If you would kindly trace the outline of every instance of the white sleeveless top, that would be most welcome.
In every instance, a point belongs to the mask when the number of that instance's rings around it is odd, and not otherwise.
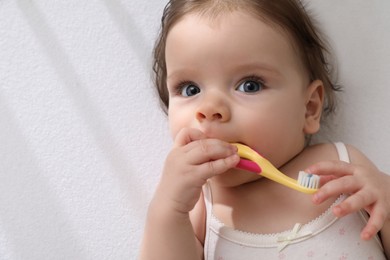
[[[287,260],[294,259],[300,260],[307,259],[335,259],[348,260],[367,259],[371,260],[386,259],[378,236],[368,241],[364,241],[360,239],[360,233],[367,222],[367,214],[363,211],[340,218],[334,216],[330,208],[317,218],[305,224],[297,224],[291,229],[280,233],[270,234],[255,234],[236,230],[226,226],[214,216],[212,209],[212,195],[210,185],[206,184],[203,189],[204,193],[207,214],[206,227],[206,234],[204,248],[205,259],[224,260],[229,260],[264,259],[268,260],[279,259]],[[343,161],[349,162],[349,156],[346,148],[343,143],[335,143],[339,155],[339,159]],[[341,195],[333,205],[337,204],[346,198],[346,195]]]

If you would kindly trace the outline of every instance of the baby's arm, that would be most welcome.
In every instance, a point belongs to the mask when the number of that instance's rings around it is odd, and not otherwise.
[[[239,160],[236,147],[222,141],[215,139],[206,139],[203,133],[195,129],[184,129],[176,135],[173,148],[167,157],[161,179],[153,198],[149,206],[144,235],[141,250],[141,259],[176,259],[180,260],[185,259],[202,259],[203,253],[194,233],[192,224],[188,213],[192,210],[199,199],[201,193],[202,187],[209,178],[222,173],[235,166]]]
[[[336,216],[341,217],[357,211],[361,209],[365,209],[369,213],[370,217],[367,224],[361,233],[361,238],[365,240],[371,239],[376,233],[380,232],[383,245],[387,256],[390,256],[390,176],[378,170],[376,166],[365,156],[355,148],[348,146],[348,150],[351,159],[351,163],[347,163],[339,161],[329,161],[316,164],[306,170],[315,174],[324,175],[323,179],[327,181],[313,197],[313,202],[319,204],[333,196],[336,196],[342,193],[351,194],[348,198],[333,208],[333,211]]]

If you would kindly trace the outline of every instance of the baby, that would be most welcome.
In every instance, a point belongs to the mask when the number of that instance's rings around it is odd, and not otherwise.
[[[171,0],[165,8],[162,20],[162,29],[154,51],[156,83],[163,107],[167,113],[174,144],[166,159],[161,179],[149,208],[141,251],[141,259],[382,259],[390,252],[390,227],[389,223],[390,177],[379,171],[357,148],[339,143],[310,144],[310,137],[319,131],[322,118],[335,110],[335,93],[340,89],[331,80],[326,45],[300,1],[295,0]],[[299,171],[304,170],[321,176],[321,188],[312,196],[298,192],[250,172],[235,168],[240,160],[236,147],[230,143],[241,143],[249,146],[261,154],[286,175],[296,179]]]

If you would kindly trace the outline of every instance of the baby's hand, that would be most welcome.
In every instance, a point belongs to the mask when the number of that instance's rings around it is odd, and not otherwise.
[[[208,179],[214,176],[225,172],[229,169],[235,167],[239,161],[239,157],[237,154],[237,148],[229,143],[216,139],[207,139],[204,133],[196,129],[191,129],[185,128],[178,133],[175,139],[173,148],[167,157],[158,189],[159,196],[163,196],[165,205],[177,212],[185,214],[192,210],[199,199],[202,187]]]
[[[368,222],[361,233],[361,238],[367,240],[373,237],[376,233],[380,231],[390,216],[390,176],[381,172],[375,167],[352,164],[340,161],[328,161],[316,164],[307,169],[310,173],[322,175],[321,182],[325,182],[319,190],[313,197],[313,202],[317,204],[321,203],[330,197],[339,195],[343,193],[351,195],[348,198],[333,208],[333,212],[337,217],[341,217],[364,208],[369,213],[370,217]]]

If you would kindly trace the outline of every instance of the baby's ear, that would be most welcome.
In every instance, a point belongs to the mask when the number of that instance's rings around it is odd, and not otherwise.
[[[314,134],[319,131],[320,127],[320,122],[323,108],[324,98],[324,88],[322,80],[315,80],[311,82],[306,91],[306,109],[304,131],[305,134]]]

